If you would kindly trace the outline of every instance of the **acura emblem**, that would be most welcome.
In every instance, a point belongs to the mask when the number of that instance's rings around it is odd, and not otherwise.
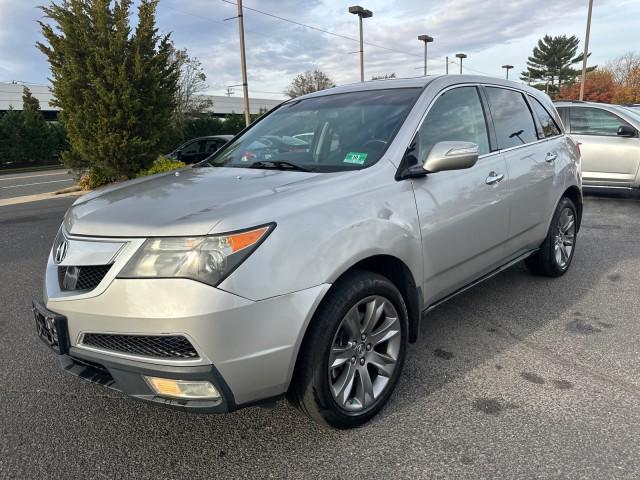
[[[61,241],[57,246],[55,250],[54,260],[56,264],[60,264],[64,259],[67,253],[68,247],[68,240],[63,236],[61,236]]]

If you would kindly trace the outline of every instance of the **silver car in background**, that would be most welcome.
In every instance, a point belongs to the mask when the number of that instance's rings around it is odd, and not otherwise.
[[[600,187],[630,189],[640,188],[640,110],[630,107],[590,102],[555,102],[556,107],[562,118],[567,130],[580,145],[582,161],[583,185],[587,187]]]
[[[58,355],[66,371],[142,400],[187,411],[224,412],[285,396],[316,421],[339,429],[357,426],[372,418],[389,399],[399,379],[409,343],[417,341],[422,315],[464,290],[524,259],[532,273],[553,277],[563,275],[572,263],[582,212],[580,158],[574,141],[566,135],[553,105],[545,94],[517,83],[483,77],[456,75],[368,82],[334,88],[287,101],[257,121],[201,165],[115,185],[80,197],[66,213],[47,262],[44,303],[33,302],[38,334]]]

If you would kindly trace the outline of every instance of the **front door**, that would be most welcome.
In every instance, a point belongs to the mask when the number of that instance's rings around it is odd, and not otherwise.
[[[503,243],[507,237],[509,210],[507,169],[502,153],[490,153],[486,120],[477,88],[473,86],[464,86],[445,91],[435,101],[417,133],[413,143],[418,147],[417,159],[424,159],[433,146],[439,141],[464,141],[476,143],[479,147],[481,157],[474,167],[464,170],[438,172],[413,180],[416,202],[422,236],[425,279],[423,283],[426,305],[430,304],[451,293],[499,266],[504,257]]]

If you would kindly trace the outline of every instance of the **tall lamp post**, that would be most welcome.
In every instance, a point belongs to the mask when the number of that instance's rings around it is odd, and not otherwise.
[[[585,82],[586,77],[587,61],[589,53],[589,42],[590,32],[592,13],[593,4],[593,0],[589,0],[588,13],[586,30],[585,37],[585,43],[583,55],[583,61],[582,70],[580,91],[579,100],[582,101],[584,96]]]
[[[455,56],[460,59],[460,74],[462,74],[462,67],[463,59],[468,57],[467,56],[467,55],[463,53],[459,53],[455,55]]]
[[[359,19],[359,28],[360,50],[360,70],[361,82],[364,82],[364,64],[363,41],[363,24],[362,22],[363,18],[369,18],[373,16],[373,12],[364,8],[360,6],[352,6],[348,8],[349,13],[353,14],[358,15]]]
[[[515,67],[512,65],[508,65],[508,64],[506,65],[502,65],[502,68],[506,70],[506,78],[508,81],[509,77],[509,70]]]
[[[247,127],[251,123],[250,116],[249,98],[246,61],[244,33],[242,0],[237,0],[238,22],[240,41],[241,64],[242,72],[243,99],[244,107],[245,124]]]
[[[424,76],[427,76],[427,67],[428,47],[428,43],[434,42],[434,38],[430,36],[425,34],[426,35],[419,35],[417,39],[424,42]]]

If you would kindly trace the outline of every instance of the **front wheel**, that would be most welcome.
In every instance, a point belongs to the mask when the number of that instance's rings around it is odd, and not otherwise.
[[[351,428],[365,423],[380,411],[392,393],[399,378],[404,362],[407,342],[408,318],[405,302],[397,288],[386,277],[369,272],[359,271],[348,275],[336,284],[323,302],[315,317],[303,344],[291,392],[297,405],[314,420],[335,428]]]
[[[574,255],[577,235],[577,210],[572,200],[567,197],[563,197],[556,208],[548,233],[538,252],[525,259],[525,264],[532,273],[545,276],[558,277],[562,275],[568,270]]]

